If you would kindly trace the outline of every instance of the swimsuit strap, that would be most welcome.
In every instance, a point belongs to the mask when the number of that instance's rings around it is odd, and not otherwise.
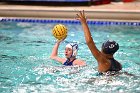
[[[75,59],[76,61],[76,57],[74,60],[70,61],[69,57],[66,61],[66,63],[65,61],[63,65],[68,66],[73,66],[73,63]]]

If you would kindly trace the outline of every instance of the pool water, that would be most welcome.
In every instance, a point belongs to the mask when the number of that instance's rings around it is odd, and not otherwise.
[[[85,42],[84,35],[82,28],[80,24],[70,24],[64,23],[68,28],[68,37],[61,44],[59,48],[59,53],[58,53],[60,57],[64,57],[64,53],[65,45],[70,42],[77,42],[79,45],[78,58],[86,61],[87,66],[83,67],[66,67],[59,63],[49,58],[54,44],[55,44],[56,40],[52,35],[51,31],[53,27],[56,23],[39,23],[17,22],[0,22],[0,93],[63,93],[100,93],[104,92],[115,93],[139,93],[140,89],[140,30],[140,26],[132,26],[110,25],[109,26],[103,25],[97,25],[89,24],[89,27],[94,40],[98,48],[100,49],[103,42],[108,39],[114,40],[118,42],[120,46],[120,48],[116,54],[115,53],[115,58],[121,63],[123,67],[122,72],[123,74],[118,75],[114,76],[97,76],[98,71],[97,70],[97,62],[92,55],[87,46]],[[133,75],[124,74],[124,72],[127,72]]]

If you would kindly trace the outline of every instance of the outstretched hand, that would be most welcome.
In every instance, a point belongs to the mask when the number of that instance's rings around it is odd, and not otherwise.
[[[84,10],[83,11],[79,11],[78,15],[77,13],[76,15],[77,15],[76,19],[82,22],[86,22],[86,18]]]

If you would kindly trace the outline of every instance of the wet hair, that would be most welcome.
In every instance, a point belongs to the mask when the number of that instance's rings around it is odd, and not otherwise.
[[[114,41],[110,40],[108,40],[102,44],[102,49],[105,54],[114,54],[119,48],[119,44]]]

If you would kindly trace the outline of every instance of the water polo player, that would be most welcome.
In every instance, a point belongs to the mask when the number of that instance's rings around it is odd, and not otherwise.
[[[109,40],[104,43],[103,42],[102,49],[100,52],[95,45],[95,44],[92,37],[88,26],[86,21],[86,17],[84,13],[84,11],[80,11],[78,15],[77,13],[77,20],[79,20],[81,22],[84,32],[86,42],[93,56],[94,56],[98,63],[98,70],[100,73],[109,71],[113,71],[117,72],[121,70],[122,69],[122,65],[117,61],[115,60],[113,56],[116,51],[117,53],[117,51],[119,48],[118,42],[117,44],[115,41],[111,41]]]
[[[65,52],[65,57],[67,58],[64,58],[58,57],[58,48],[60,44],[63,39],[61,40],[57,40],[56,44],[55,44],[53,49],[52,52],[51,57],[50,58],[57,61],[62,63],[63,65],[68,66],[76,66],[74,65],[81,66],[85,66],[86,65],[84,61],[76,58],[78,50],[78,45],[75,43],[70,43],[66,45]]]

